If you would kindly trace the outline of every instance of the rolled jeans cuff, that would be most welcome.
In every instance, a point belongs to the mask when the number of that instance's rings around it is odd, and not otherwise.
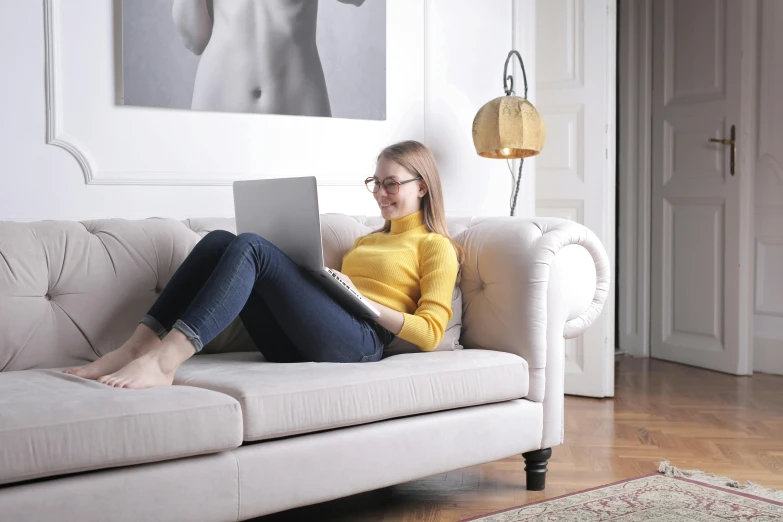
[[[141,319],[140,323],[145,325],[151,329],[161,340],[166,336],[168,332],[164,326],[156,319],[150,315],[146,315]]]
[[[194,346],[197,353],[203,349],[203,343],[198,334],[194,330],[181,320],[177,320],[173,325],[172,329],[176,329],[183,333]]]

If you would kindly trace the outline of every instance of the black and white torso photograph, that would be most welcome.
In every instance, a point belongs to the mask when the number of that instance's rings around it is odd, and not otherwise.
[[[122,0],[122,43],[123,101],[124,105],[214,111],[382,120],[386,117],[386,0]]]

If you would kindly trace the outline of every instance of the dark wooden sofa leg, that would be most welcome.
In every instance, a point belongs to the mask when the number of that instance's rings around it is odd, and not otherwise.
[[[542,449],[521,454],[525,458],[526,484],[526,489],[533,491],[540,491],[545,489],[545,482],[547,470],[547,463],[552,453],[551,448]]]

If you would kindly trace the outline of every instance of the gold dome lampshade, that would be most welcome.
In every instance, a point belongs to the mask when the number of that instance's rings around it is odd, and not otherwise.
[[[510,204],[510,216],[514,215],[521,178],[524,158],[539,154],[544,146],[546,131],[543,118],[527,98],[528,85],[523,61],[519,53],[512,49],[505,62],[503,81],[505,95],[491,100],[480,108],[474,119],[472,127],[472,135],[476,152],[483,157],[497,159],[520,159],[518,177],[514,181],[513,198]],[[514,78],[508,74],[508,63],[514,55],[519,60],[524,81],[524,97],[514,96]]]
[[[474,119],[472,131],[474,145],[478,154],[483,157],[500,159],[509,158],[525,158],[539,154],[543,147],[546,135],[545,124],[539,113],[529,101],[523,97],[507,95],[496,98],[487,103],[479,110]]]

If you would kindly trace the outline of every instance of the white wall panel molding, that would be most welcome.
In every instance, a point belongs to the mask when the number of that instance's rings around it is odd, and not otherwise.
[[[548,0],[538,4],[541,20],[558,20],[558,24],[547,23],[547,30],[556,32],[547,40],[554,46],[546,50],[538,50],[539,56],[545,56],[541,53],[546,53],[548,60],[541,60],[537,69],[539,77],[537,81],[539,88],[543,90],[577,88],[584,86],[584,33],[585,29],[584,0]]]
[[[44,27],[45,65],[46,99],[47,143],[61,147],[74,156],[85,176],[85,182],[89,183],[93,178],[93,162],[87,154],[83,145],[78,144],[74,138],[63,131],[60,124],[61,120],[56,109],[61,99],[60,84],[58,33],[57,22],[59,18],[59,2],[55,0],[44,0]]]
[[[554,217],[571,220],[584,225],[584,200],[580,199],[569,200],[565,199],[555,199],[551,200],[539,199],[537,202],[537,208],[536,215],[544,217]]]
[[[230,185],[234,179],[316,174],[322,186],[358,186],[374,166],[374,157],[383,146],[398,139],[424,139],[424,35],[427,23],[421,0],[397,0],[387,11],[387,39],[395,44],[387,47],[387,121],[375,121],[224,113],[131,107],[118,104],[120,19],[116,9],[119,2],[87,0],[44,0],[47,143],[61,147],[73,155],[82,170],[86,184],[113,185]]]
[[[548,177],[557,176],[573,178],[562,182],[584,182],[584,131],[584,105],[578,104],[576,105],[560,105],[556,106],[544,105],[539,106],[538,109],[546,123],[549,148],[546,155],[539,158],[538,164],[539,175]]]

